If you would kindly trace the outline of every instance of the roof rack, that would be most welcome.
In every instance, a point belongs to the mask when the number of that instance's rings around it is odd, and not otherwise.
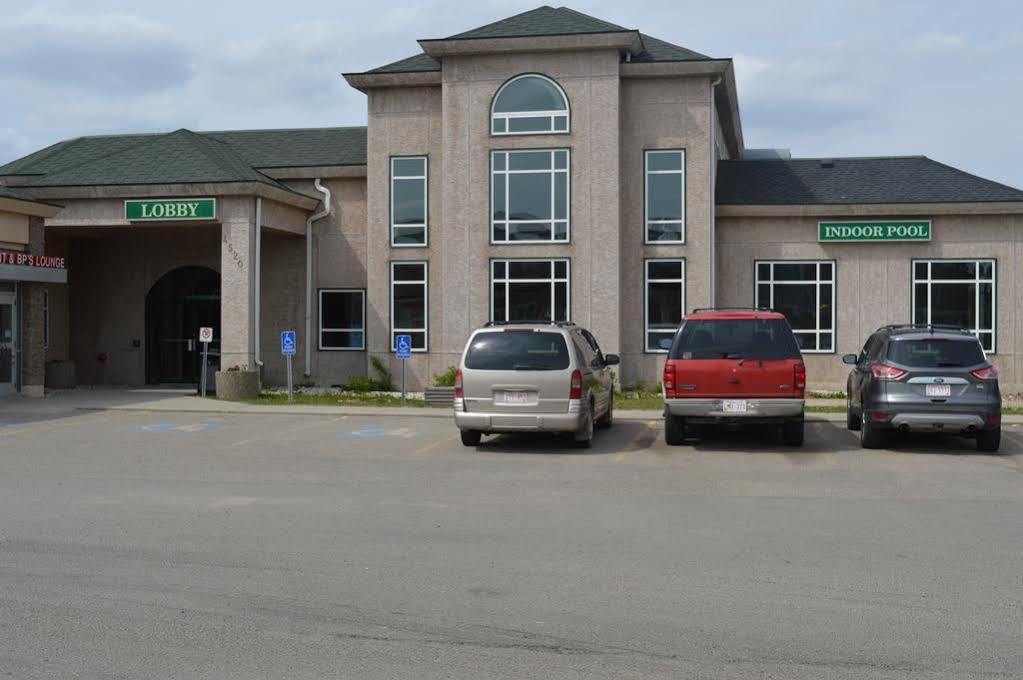
[[[771,312],[775,310],[765,307],[743,307],[735,306],[733,307],[712,307],[696,308],[692,311],[695,313],[714,311],[736,311],[759,312]]]
[[[512,325],[547,325],[563,327],[571,327],[576,325],[574,322],[542,320],[518,320],[514,321],[489,321],[482,325],[485,327],[494,327]]]
[[[910,329],[930,330],[933,334],[935,331],[952,332],[973,335],[973,331],[958,325],[950,324],[914,323],[905,323],[901,324],[889,324],[878,328],[877,331]]]

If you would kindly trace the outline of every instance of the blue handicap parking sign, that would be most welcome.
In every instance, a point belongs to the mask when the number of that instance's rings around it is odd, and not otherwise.
[[[397,335],[395,341],[397,359],[410,359],[412,352],[412,342],[411,335],[404,334],[402,335]]]
[[[281,354],[287,356],[296,354],[296,335],[295,331],[285,331],[281,333]]]

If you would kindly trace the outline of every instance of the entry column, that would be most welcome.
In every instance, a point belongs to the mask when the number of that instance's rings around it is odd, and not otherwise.
[[[255,283],[255,211],[253,199],[223,199],[222,203],[221,290],[221,371],[236,366],[244,370],[255,370],[255,331],[254,327]]]

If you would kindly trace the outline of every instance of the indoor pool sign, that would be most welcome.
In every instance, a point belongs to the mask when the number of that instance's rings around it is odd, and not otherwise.
[[[125,200],[125,219],[131,221],[171,221],[194,220],[211,220],[216,218],[216,198],[194,198],[188,199],[130,200]]]
[[[822,221],[818,223],[818,242],[825,242],[924,241],[931,241],[931,223],[928,219],[917,221],[884,221],[828,222]]]

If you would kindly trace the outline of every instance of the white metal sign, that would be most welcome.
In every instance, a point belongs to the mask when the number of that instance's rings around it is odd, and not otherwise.
[[[203,343],[209,343],[213,341],[213,328],[209,327],[201,327],[199,331],[199,341]]]

